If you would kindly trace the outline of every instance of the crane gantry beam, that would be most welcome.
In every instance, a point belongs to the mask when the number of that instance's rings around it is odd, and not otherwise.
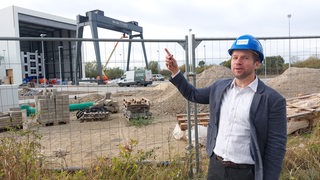
[[[99,10],[95,10],[86,12],[86,16],[77,15],[77,25],[76,38],[83,38],[83,30],[85,26],[89,25],[91,29],[93,39],[98,39],[98,27],[110,30],[121,32],[125,34],[129,35],[129,39],[132,39],[136,37],[143,39],[143,28],[140,26],[138,26],[138,22],[135,21],[125,22],[118,20],[105,16],[103,11]],[[77,72],[80,72],[81,58],[81,46],[82,42],[77,40],[76,45],[76,57],[75,78],[74,83],[77,84]],[[93,41],[94,46],[99,76],[102,77],[103,73],[101,72],[103,71],[101,63],[100,49],[98,41]],[[131,51],[131,41],[129,41],[128,48],[127,66],[127,70],[129,70],[130,57]],[[146,68],[148,68],[148,64],[145,47],[144,42],[141,42],[146,65]],[[103,84],[102,78],[99,79],[98,84]],[[133,34],[133,32],[137,32],[137,34]]]

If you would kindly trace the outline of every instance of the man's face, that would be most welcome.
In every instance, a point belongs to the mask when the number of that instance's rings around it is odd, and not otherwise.
[[[255,56],[253,51],[247,50],[235,50],[232,52],[231,63],[231,68],[232,72],[236,79],[243,80],[250,78],[254,78],[255,76],[255,70],[259,67],[260,63],[259,61],[255,60]]]

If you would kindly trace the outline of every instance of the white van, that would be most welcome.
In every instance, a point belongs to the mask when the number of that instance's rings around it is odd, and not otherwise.
[[[140,86],[144,86],[151,85],[152,83],[152,74],[151,70],[135,70],[133,71],[128,71],[124,73],[124,74],[118,82],[118,84],[120,87],[127,86],[135,85]]]

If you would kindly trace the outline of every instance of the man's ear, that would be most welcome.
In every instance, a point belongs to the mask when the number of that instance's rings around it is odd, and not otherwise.
[[[257,70],[259,67],[261,63],[259,62],[261,61],[257,61],[253,62],[255,63],[255,69]]]

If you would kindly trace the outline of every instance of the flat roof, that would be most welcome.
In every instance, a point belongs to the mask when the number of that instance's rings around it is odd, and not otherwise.
[[[55,32],[61,30],[67,30],[76,31],[77,26],[76,24],[76,20],[68,19],[63,17],[53,15],[28,9],[23,8],[16,6],[11,6],[6,8],[11,8],[13,13],[17,15],[18,18],[19,30],[20,37],[39,37],[39,35],[43,33],[50,34],[50,32]],[[76,19],[76,15],[75,18]]]

